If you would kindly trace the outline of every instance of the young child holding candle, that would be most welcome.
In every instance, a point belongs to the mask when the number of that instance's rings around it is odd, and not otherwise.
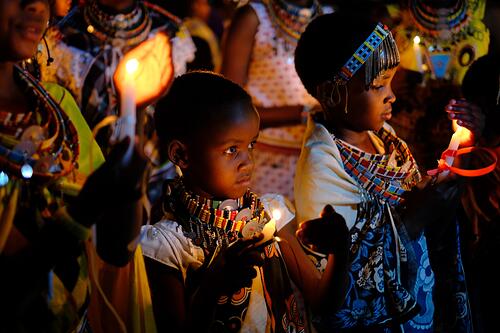
[[[288,281],[284,264],[274,244],[257,245],[263,236],[254,236],[254,230],[261,230],[270,218],[261,200],[248,190],[254,166],[252,151],[259,132],[259,117],[248,94],[236,84],[218,75],[205,72],[191,72],[176,79],[167,96],[158,102],[155,117],[161,152],[182,170],[183,177],[166,183],[163,197],[154,216],[160,216],[160,221],[151,226],[144,227],[145,237],[142,244],[151,291],[155,316],[159,331],[222,332],[237,332],[245,328],[255,332],[285,332],[294,326],[297,332],[304,332],[304,325]],[[288,219],[290,213],[283,211],[283,219]]]
[[[217,75],[205,72],[193,72],[177,78],[168,95],[159,102],[155,118],[162,151],[183,171],[183,178],[167,183],[163,199],[157,209],[153,209],[153,220],[162,220],[152,226],[145,227],[146,235],[143,246],[153,299],[153,306],[159,330],[184,331],[273,332],[287,332],[294,328],[296,332],[308,331],[291,289],[285,265],[275,244],[267,246],[256,245],[260,238],[251,238],[254,230],[261,230],[268,217],[266,212],[272,211],[278,231],[295,217],[281,195],[266,195],[259,197],[248,191],[249,182],[254,168],[253,145],[258,135],[259,118],[248,94],[238,85]],[[309,261],[301,260],[299,252],[298,258],[286,257],[286,264],[295,282],[302,288],[302,282],[309,281],[316,291],[307,290],[307,299],[320,306],[338,302],[337,286],[346,278],[345,269],[337,269],[333,260],[328,263],[328,274],[320,275]],[[342,231],[343,218],[327,210],[321,220],[339,222],[329,224],[333,230]],[[334,245],[328,241],[328,253],[347,252],[345,237],[338,236]],[[303,264],[307,273],[301,274],[296,267]],[[324,296],[320,303],[314,300]],[[254,265],[262,266],[254,271]],[[190,121],[196,117],[196,124]]]
[[[299,40],[295,55],[296,70],[307,90],[320,101],[323,111],[310,117],[295,180],[295,193],[298,221],[316,218],[324,206],[330,204],[345,218],[350,234],[350,245],[348,287],[344,303],[339,310],[313,317],[319,331],[408,332],[434,332],[434,314],[433,296],[434,274],[429,262],[425,237],[422,231],[424,222],[444,222],[446,206],[435,206],[447,202],[443,193],[445,186],[430,187],[428,179],[423,180],[409,149],[386,122],[391,118],[391,106],[396,98],[391,89],[391,82],[399,62],[398,50],[390,31],[386,26],[354,13],[340,11],[314,19]],[[310,223],[306,223],[299,233],[306,244],[319,244],[330,236],[323,231],[310,235]],[[465,293],[457,291],[456,296],[460,301],[462,319],[467,319],[469,315]],[[415,187],[424,188],[418,195],[403,196]],[[454,119],[466,119],[466,114],[452,111]],[[403,201],[408,209],[401,210]]]

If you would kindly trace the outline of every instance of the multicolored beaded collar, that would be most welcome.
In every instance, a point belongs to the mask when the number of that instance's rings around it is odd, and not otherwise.
[[[366,63],[366,72],[365,83],[368,87],[373,81],[377,77],[384,71],[397,66],[400,61],[399,53],[394,39],[388,27],[379,22],[373,31],[363,43],[358,48],[351,57],[334,76],[333,81],[338,84],[344,85],[347,84],[359,69]]]
[[[163,203],[163,211],[167,218],[173,213],[173,217],[176,221],[181,220],[185,235],[193,240],[194,244],[201,246],[206,249],[211,249],[222,242],[228,244],[240,237],[249,238],[257,231],[262,230],[264,226],[270,219],[257,195],[249,191],[242,197],[237,199],[228,199],[223,201],[208,199],[192,193],[185,189],[181,178],[177,178],[167,185],[167,194]]]
[[[36,101],[40,103],[29,124],[14,122],[3,122],[3,129],[0,135],[0,164],[1,170],[20,179],[30,179],[40,181],[50,181],[69,174],[76,166],[79,153],[78,135],[74,126],[59,105],[46,91],[35,78],[16,65],[15,71],[16,76],[25,87],[28,94],[33,96]],[[10,126],[22,126],[16,129],[8,128]]]
[[[457,33],[463,29],[469,22],[472,16],[471,13],[471,8],[469,8],[467,0],[456,0],[456,2],[446,8],[443,8],[432,6],[432,2],[409,0],[410,13],[413,20],[419,30],[428,34],[434,37],[439,37],[440,33],[444,30],[450,31],[452,33]]]
[[[151,31],[152,23],[149,13],[145,5],[142,1],[136,1],[136,7],[130,13],[124,14],[111,15],[104,12],[96,1],[92,0],[89,4],[84,7],[83,13],[85,21],[87,24],[87,32],[94,35],[100,40],[104,42],[110,42],[113,46],[132,45],[136,45],[145,40]]]
[[[277,37],[285,41],[285,45],[292,51],[294,50],[301,35],[304,31],[309,22],[322,13],[322,8],[317,0],[313,0],[311,7],[307,8],[299,6],[289,3],[284,0],[263,0],[263,2],[266,6],[271,20],[276,30]]]
[[[421,180],[421,176],[416,163],[408,147],[405,142],[395,136],[386,129],[382,128],[376,134],[384,143],[389,149],[388,154],[370,154],[360,150],[333,136],[332,136],[340,152],[346,172],[357,181],[362,188],[382,201],[392,204],[399,204],[402,200],[401,195],[405,192],[409,190]]]

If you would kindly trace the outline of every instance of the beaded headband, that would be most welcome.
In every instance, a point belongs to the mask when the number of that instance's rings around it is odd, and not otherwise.
[[[385,70],[396,67],[400,61],[399,54],[396,43],[388,27],[379,22],[374,30],[362,44],[358,48],[347,62],[343,66],[335,76],[333,81],[338,84],[343,85],[347,84],[359,69],[364,65],[366,70],[365,84],[369,86],[373,80]]]

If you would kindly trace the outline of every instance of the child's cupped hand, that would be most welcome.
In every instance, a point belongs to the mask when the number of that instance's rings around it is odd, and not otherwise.
[[[470,130],[473,134],[476,139],[480,137],[485,126],[485,117],[480,107],[471,102],[464,99],[451,99],[447,105],[446,105],[445,109],[448,114],[449,119],[456,120],[458,125],[462,126]]]
[[[251,287],[252,281],[257,275],[256,266],[262,266],[264,262],[261,248],[254,245],[263,239],[263,234],[259,234],[249,239],[240,239],[221,250],[208,269],[205,278],[212,281],[208,284],[214,287],[219,295],[231,295],[244,287]]]
[[[345,220],[342,216],[335,211],[331,205],[326,205],[323,209],[320,218],[306,221],[300,224],[296,233],[297,238],[304,244],[308,246],[314,251],[326,254],[334,254],[347,255],[350,246],[349,233]]]

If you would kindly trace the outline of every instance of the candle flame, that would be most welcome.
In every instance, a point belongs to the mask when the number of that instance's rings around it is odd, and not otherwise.
[[[413,40],[414,44],[420,44],[421,40],[419,36],[415,36]]]
[[[137,59],[133,58],[126,62],[126,70],[128,74],[132,74],[137,71],[137,70],[139,66],[139,62]]]
[[[281,218],[282,214],[280,210],[278,209],[274,209],[272,212],[273,219],[277,221],[278,220]]]
[[[460,138],[460,142],[461,144],[470,142],[472,139],[472,132],[468,129],[459,125],[458,125],[456,120],[452,120],[452,127],[455,133],[456,136],[457,134]]]
[[[123,92],[125,81],[134,86],[137,105],[147,105],[154,102],[167,91],[173,79],[174,73],[170,39],[165,33],[157,33],[155,36],[148,39],[126,53],[118,65],[114,74],[114,83],[119,93]]]

